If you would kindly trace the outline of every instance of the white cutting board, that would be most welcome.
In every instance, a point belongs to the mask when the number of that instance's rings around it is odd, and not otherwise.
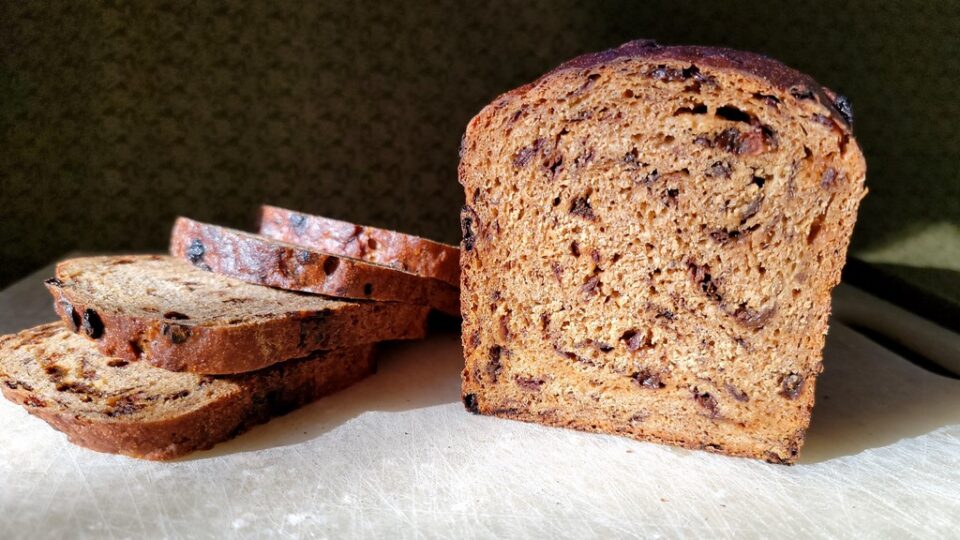
[[[926,372],[836,322],[831,328],[812,426],[799,465],[788,467],[627,440],[470,415],[459,404],[459,373],[462,362],[458,336],[439,334],[425,342],[393,346],[384,351],[379,374],[347,390],[253,430],[232,441],[173,463],[155,463],[96,453],[69,445],[63,436],[3,399],[0,403],[0,538],[365,537],[517,538],[522,537],[810,537],[941,538],[960,536],[960,382]],[[50,303],[39,281],[49,268],[0,294],[0,331],[6,332],[53,318]]]

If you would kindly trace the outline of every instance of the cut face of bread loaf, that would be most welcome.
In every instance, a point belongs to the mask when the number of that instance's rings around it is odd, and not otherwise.
[[[240,373],[257,370],[288,359],[303,357],[316,350],[332,349],[388,340],[424,338],[429,308],[410,304],[338,301],[314,295],[299,294],[251,284],[201,270],[169,256],[143,255],[77,258],[58,263],[56,277],[46,282],[60,318],[71,328],[92,339],[104,354],[130,360],[140,359],[168,370],[212,374]]]
[[[248,428],[347,386],[372,373],[374,369],[373,346],[367,345],[316,353],[309,357],[284,363],[250,374],[220,377],[166,371],[146,364],[102,355],[90,341],[57,323],[40,326],[14,335],[0,337],[0,389],[7,398],[66,434],[71,442],[93,450],[155,460],[171,459],[198,449],[205,449],[235,436]]]
[[[614,50],[575,59],[531,84],[501,96],[471,121],[464,136],[459,176],[467,199],[462,214],[462,282],[465,406],[474,412],[668,443],[784,463],[795,462],[809,422],[830,309],[830,292],[839,280],[859,202],[864,195],[865,161],[852,133],[849,103],[805,76],[765,57],[733,51],[691,47],[661,47],[651,42],[634,42]]]
[[[259,234],[267,237],[303,246],[330,254],[351,257],[392,267],[424,277],[439,280],[459,288],[459,251],[457,247],[398,232],[321,217],[265,205],[261,207]]]
[[[459,293],[456,288],[446,283],[382,265],[317,250],[231,229],[180,218],[176,222],[171,236],[170,249],[172,255],[188,261],[199,268],[253,283],[295,291],[320,294],[341,298],[401,302],[428,306],[451,315],[459,315]]]

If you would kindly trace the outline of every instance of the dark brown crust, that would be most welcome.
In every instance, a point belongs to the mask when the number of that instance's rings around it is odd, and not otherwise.
[[[437,279],[459,288],[459,247],[453,246],[398,232],[306,214],[271,206],[261,206],[259,233],[267,237],[304,246],[322,252],[355,258],[400,269],[427,278]]]
[[[308,358],[286,362],[256,373],[226,377],[237,384],[239,390],[220,400],[182,415],[159,421],[137,422],[87,417],[63,408],[19,386],[0,385],[4,396],[67,435],[71,442],[92,450],[152,460],[173,459],[196,450],[208,449],[218,443],[234,437],[254,426],[353,384],[374,372],[375,364],[372,345],[318,353]]]
[[[314,351],[332,349],[386,340],[419,339],[425,337],[428,308],[411,304],[391,303],[349,303],[328,312],[293,312],[253,323],[216,326],[192,325],[188,340],[171,340],[170,325],[177,322],[159,317],[145,318],[123,313],[112,312],[99,305],[90,305],[71,289],[71,281],[58,270],[59,283],[49,281],[45,284],[53,296],[55,310],[67,326],[72,328],[71,314],[91,309],[99,314],[104,330],[96,342],[100,351],[106,355],[131,360],[141,359],[160,368],[206,374],[235,374],[258,370],[288,359],[303,357]]]
[[[760,78],[787,93],[794,89],[805,89],[810,91],[814,99],[826,108],[832,119],[845,128],[848,133],[852,133],[852,127],[846,116],[840,113],[835,104],[838,96],[832,91],[818,84],[814,79],[775,60],[759,54],[723,48],[695,46],[663,46],[652,40],[639,39],[624,44],[619,47],[595,53],[584,54],[562,64],[533,82],[509,92],[505,96],[521,94],[544,80],[564,71],[589,69],[624,59],[634,59],[650,61],[665,61],[688,62],[695,65],[737,71]]]
[[[428,306],[450,315],[459,316],[459,290],[449,284],[373,263],[299,247],[275,240],[198,222],[185,218],[178,218],[171,234],[170,251],[173,256],[189,261],[198,267],[252,283],[285,289],[343,298],[401,302]]]

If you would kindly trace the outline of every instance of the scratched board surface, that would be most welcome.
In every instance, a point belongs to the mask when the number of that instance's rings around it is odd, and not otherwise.
[[[461,354],[457,335],[441,333],[424,342],[390,346],[382,351],[380,372],[364,382],[214,448],[171,463],[153,463],[91,452],[68,444],[64,436],[5,400],[0,400],[0,538],[77,537],[113,538],[328,537],[675,537],[679,536],[940,538],[957,537],[960,508],[960,382],[926,372],[839,323],[832,325],[826,351],[826,370],[820,380],[814,419],[800,464],[786,467],[633,441],[469,415],[457,401]],[[0,331],[8,332],[53,318],[38,275],[0,293]]]

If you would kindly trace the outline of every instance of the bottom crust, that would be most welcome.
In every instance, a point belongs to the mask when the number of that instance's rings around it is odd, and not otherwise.
[[[592,420],[578,417],[575,411],[567,411],[556,409],[553,414],[536,414],[526,410],[515,408],[499,408],[488,403],[479,404],[476,394],[468,393],[461,396],[465,409],[474,414],[489,416],[587,432],[623,436],[639,441],[665,444],[695,450],[703,450],[717,454],[758,459],[774,464],[793,465],[797,461],[804,437],[803,432],[798,432],[795,438],[781,445],[764,445],[754,441],[738,441],[726,440],[718,441],[690,438],[681,438],[646,430],[632,429],[604,419]]]

